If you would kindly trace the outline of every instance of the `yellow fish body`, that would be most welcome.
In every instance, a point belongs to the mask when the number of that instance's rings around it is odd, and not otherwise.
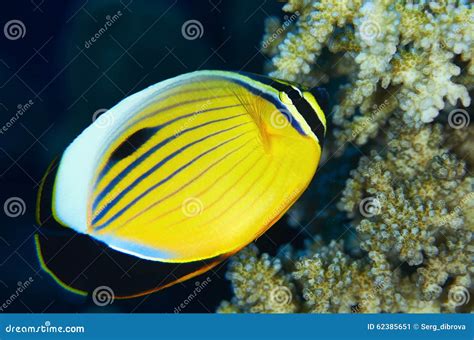
[[[136,296],[158,290],[206,271],[259,237],[284,214],[304,191],[314,176],[320,158],[326,123],[321,102],[321,90],[306,91],[286,82],[252,74],[221,71],[197,71],[166,80],[126,98],[90,125],[67,147],[60,160],[48,170],[39,193],[37,217],[40,224],[50,221],[50,213],[69,232],[68,236],[58,236],[54,241],[39,234],[35,237],[41,265],[60,283],[76,292],[85,294],[97,286],[107,284],[116,289],[119,297]],[[104,253],[117,261],[139,261],[145,270],[156,276],[149,281],[137,272],[127,283],[117,284],[110,268],[88,280],[79,277],[91,260],[106,266],[106,260],[96,259]],[[79,273],[75,273],[62,254],[69,256],[91,254],[90,260],[76,259]],[[159,266],[166,269],[162,274],[154,270]]]

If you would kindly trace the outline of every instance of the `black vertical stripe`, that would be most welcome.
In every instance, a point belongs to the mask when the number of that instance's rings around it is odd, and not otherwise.
[[[286,92],[292,101],[298,111],[308,124],[317,137],[321,147],[323,147],[324,142],[325,130],[324,126],[316,112],[308,101],[304,97],[300,96],[300,93],[292,88],[292,91]]]
[[[324,124],[320,120],[316,112],[308,101],[302,96],[300,92],[296,90],[290,85],[287,82],[256,74],[242,72],[238,72],[241,74],[261,83],[272,87],[279,91],[287,94],[298,111],[305,120],[317,137],[322,148],[324,142],[325,130]],[[327,106],[327,93],[324,89],[316,87],[311,92],[323,111],[324,112],[323,106]],[[319,101],[319,100],[323,101],[322,106]]]

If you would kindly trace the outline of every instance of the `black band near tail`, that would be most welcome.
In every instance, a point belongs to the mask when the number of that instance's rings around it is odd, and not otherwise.
[[[63,287],[77,293],[89,294],[94,292],[98,287],[105,286],[111,289],[115,298],[131,298],[151,293],[162,289],[184,279],[193,277],[208,270],[227,258],[229,254],[224,255],[205,260],[186,263],[168,263],[146,260],[114,250],[103,243],[87,235],[77,233],[70,229],[64,228],[62,236],[44,233],[36,235],[37,251],[43,269],[52,274]]]

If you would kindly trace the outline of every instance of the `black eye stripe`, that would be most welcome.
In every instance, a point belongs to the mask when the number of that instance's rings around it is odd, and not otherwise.
[[[292,101],[293,103],[296,101],[298,101],[303,98],[301,92],[298,91],[289,86],[288,87],[285,92],[289,97]]]
[[[308,124],[317,137],[319,141],[321,147],[323,147],[324,141],[325,130],[323,125],[319,118],[319,117],[310,104],[304,97],[300,97],[294,100],[290,97],[292,99],[293,103],[298,111]]]
[[[286,85],[279,83],[278,86],[273,86],[277,89],[286,93],[298,111],[308,124],[317,137],[319,141],[321,147],[323,147],[324,142],[325,130],[324,126],[319,119],[319,117],[309,102],[303,97],[299,91],[295,90],[292,86]]]
[[[323,124],[319,119],[319,117],[309,102],[303,97],[299,91],[295,90],[292,86],[271,78],[255,74],[248,73],[244,72],[239,72],[239,73],[257,81],[264,84],[272,87],[278,91],[286,93],[298,111],[305,120],[315,134],[319,141],[321,148],[324,142],[325,128]]]
[[[325,129],[317,114],[309,102],[302,96],[300,92],[296,90],[291,86],[278,83],[278,85],[276,86],[272,84],[277,90],[285,92],[295,106],[297,110],[301,115],[310,127],[315,134],[319,141],[319,142],[322,149],[324,143]]]

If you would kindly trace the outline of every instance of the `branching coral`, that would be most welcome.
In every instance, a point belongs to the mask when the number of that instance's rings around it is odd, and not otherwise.
[[[281,271],[281,262],[279,258],[271,259],[268,254],[264,254],[259,258],[257,258],[258,251],[255,247],[251,246],[238,254],[231,264],[227,276],[233,282],[234,286],[235,297],[232,304],[225,302],[220,307],[220,312],[251,312],[255,313],[262,312],[285,313],[295,312],[295,302],[293,299],[293,285],[290,281],[288,276]]]
[[[474,10],[470,3],[459,1],[343,0],[290,0],[282,9],[298,15],[291,25],[284,26],[276,19],[268,20],[263,50],[273,58],[267,66],[270,75],[312,86],[328,81],[339,86],[338,103],[330,114],[335,127],[326,144],[326,154],[338,150],[339,158],[327,156],[323,166],[336,168],[353,158],[351,151],[362,153],[357,168],[351,171],[342,192],[332,192],[334,186],[325,184],[329,193],[318,197],[340,197],[338,204],[329,204],[316,216],[323,216],[318,222],[322,227],[340,230],[339,236],[321,236],[321,227],[313,229],[313,238],[303,250],[297,251],[287,245],[273,258],[266,254],[259,256],[255,248],[248,249],[232,259],[228,277],[231,281],[235,295],[230,302],[223,302],[218,311],[225,312],[414,312],[471,312],[474,304],[473,293],[474,224],[473,129],[469,126],[470,114],[463,108],[454,108],[455,104],[470,105],[469,91],[474,87]],[[270,292],[278,286],[292,298],[283,305],[276,304]],[[300,210],[298,221],[306,219]],[[337,214],[338,219],[324,220]],[[356,145],[369,144],[360,150]],[[440,116],[442,110],[451,112]]]
[[[470,277],[473,273],[474,268],[469,268],[474,254],[472,208],[474,204],[474,178],[466,173],[466,164],[460,160],[444,146],[442,130],[440,125],[426,126],[420,130],[411,130],[392,122],[390,128],[391,138],[382,156],[373,150],[371,157],[362,157],[357,169],[351,173],[339,206],[351,215],[357,211],[362,218],[356,229],[361,240],[361,248],[369,252],[380,252],[391,258],[396,257],[400,261],[405,261],[411,266],[424,265],[418,269],[418,282],[426,299],[438,298],[447,279],[462,276]],[[373,209],[369,210],[371,204]]]
[[[340,201],[342,209],[350,213],[359,208],[364,216],[375,215],[361,221],[358,230],[361,234],[370,236],[367,241],[362,242],[362,249],[387,252],[392,249],[400,252],[400,261],[406,261],[411,265],[417,265],[423,262],[423,253],[431,257],[439,253],[434,241],[442,235],[452,233],[457,234],[464,222],[463,213],[471,203],[469,197],[474,185],[473,177],[465,176],[465,164],[441,146],[443,140],[440,127],[436,125],[432,128],[428,126],[419,131],[401,130],[395,126],[390,126],[390,133],[399,135],[389,142],[386,155],[382,158],[374,150],[371,158],[363,157],[360,161],[358,169],[353,172]],[[362,196],[370,196],[376,211],[370,212],[360,203],[367,199]],[[460,203],[465,196],[468,202]]]
[[[341,102],[334,107],[333,121],[338,127],[336,135],[340,146],[347,142],[355,142],[360,145],[365,144],[390,117],[401,109],[403,119],[410,126],[418,126],[422,123],[432,121],[445,106],[445,99],[453,106],[459,100],[465,106],[471,105],[467,88],[472,83],[474,50],[474,10],[471,4],[450,0],[439,2],[434,1],[418,2],[394,0],[366,1],[346,0],[342,1],[326,0],[319,1],[293,0],[282,8],[288,12],[299,12],[299,17],[293,28],[285,31],[280,37],[281,43],[265,50],[271,56],[270,75],[289,80],[301,82],[311,86],[328,77],[307,77],[315,71],[320,73],[324,70],[334,78],[334,70],[349,78],[349,83],[341,87]],[[324,58],[332,61],[326,68],[322,68],[320,61],[324,46],[333,54]],[[346,59],[352,60],[352,69],[342,69],[336,65],[342,62],[347,63]],[[382,110],[377,109],[386,99],[399,105],[388,105]]]
[[[332,312],[374,312],[403,310],[405,301],[394,289],[394,281],[399,281],[397,272],[392,275],[390,267],[384,258],[375,252],[371,254],[370,259],[371,269],[363,260],[354,260],[344,253],[342,242],[333,241],[327,246],[323,246],[320,242],[316,242],[317,248],[316,252],[310,252],[295,262],[296,270],[293,274],[295,280],[299,281],[303,287],[302,291],[305,303],[302,309],[317,313]]]

